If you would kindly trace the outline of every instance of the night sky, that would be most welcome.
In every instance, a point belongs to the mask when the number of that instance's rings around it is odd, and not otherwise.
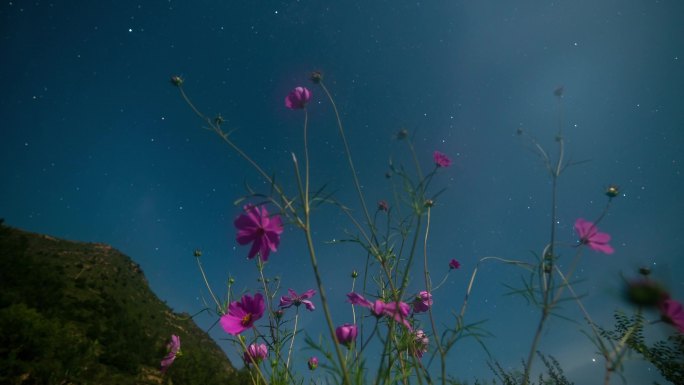
[[[571,246],[578,240],[572,229],[575,218],[597,219],[606,204],[605,189],[615,183],[621,190],[599,228],[611,234],[616,252],[609,256],[585,249],[576,272],[577,288],[596,323],[610,328],[614,310],[634,311],[622,298],[622,276],[633,277],[639,267],[649,266],[677,300],[684,301],[682,166],[684,159],[684,3],[677,1],[472,2],[456,1],[263,1],[53,1],[12,1],[0,4],[0,72],[4,91],[0,95],[0,216],[10,226],[72,240],[109,243],[140,263],[155,293],[177,312],[196,313],[208,297],[192,254],[199,247],[212,286],[221,293],[229,276],[235,278],[235,291],[258,289],[256,266],[245,258],[249,248],[236,245],[233,221],[242,208],[233,204],[250,186],[266,193],[269,186],[215,135],[206,130],[169,81],[172,74],[184,77],[186,92],[207,116],[223,115],[233,140],[294,193],[291,152],[301,158],[304,112],[285,109],[283,99],[296,86],[308,86],[314,94],[308,107],[313,187],[324,186],[358,213],[359,208],[332,110],[321,89],[308,80],[311,70],[320,70],[339,107],[364,193],[372,208],[381,198],[392,202],[392,179],[385,179],[388,163],[411,165],[410,153],[394,135],[403,127],[412,134],[423,170],[431,169],[434,149],[451,156],[454,165],[440,171],[431,184],[434,192],[445,186],[432,211],[428,247],[433,281],[440,282],[452,257],[462,264],[434,294],[438,324],[453,322],[451,310],[459,311],[475,263],[484,256],[532,261],[548,241],[552,179],[518,128],[534,137],[554,156],[560,119],[566,143],[566,159],[579,164],[566,169],[559,181],[558,237]],[[504,368],[519,368],[527,353],[540,312],[505,286],[519,286],[524,272],[514,266],[485,262],[476,279],[465,321],[487,320],[487,347]],[[331,206],[313,213],[320,264],[336,324],[352,321],[345,294],[351,290],[350,271],[363,269],[366,253],[350,244],[330,244],[355,232],[352,223]],[[569,378],[579,384],[600,383],[604,363],[582,330],[588,330],[576,306],[568,301],[560,312],[578,323],[553,318],[539,348],[559,360]],[[300,292],[316,286],[301,232],[289,224],[283,234],[279,252],[271,255],[265,274],[280,277],[283,286]],[[491,378],[485,351],[472,339],[460,342],[449,356],[449,373],[460,379]],[[631,385],[659,380],[655,369],[633,357],[626,362],[625,375]],[[321,310],[301,316],[299,325],[313,337],[325,332]],[[238,367],[243,363],[219,326],[210,331]],[[649,327],[651,337],[664,338],[675,329],[661,323]],[[575,248],[562,250],[560,264],[566,269]],[[422,279],[417,275],[408,287],[411,294],[421,289]],[[198,316],[197,321],[206,331],[216,318]],[[563,85],[562,114],[553,91]],[[312,352],[301,351],[299,369]]]

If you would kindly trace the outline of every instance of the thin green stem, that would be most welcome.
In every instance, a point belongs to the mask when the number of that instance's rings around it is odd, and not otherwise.
[[[298,322],[299,306],[296,306],[296,311],[294,325],[293,333],[291,339],[286,364],[286,369],[289,369],[289,365],[295,339],[296,334],[297,332]]]
[[[222,308],[220,303],[215,295],[212,290],[210,285],[209,284],[205,273],[200,260],[200,257],[195,257],[196,260],[200,271],[206,286],[209,292],[217,306],[217,310]]]
[[[430,228],[431,208],[427,207],[427,214],[425,234],[423,247],[424,263],[424,273],[425,285],[428,295],[431,295],[432,291],[432,286],[428,266],[427,246]],[[440,355],[441,373],[442,384],[446,384],[446,373],[445,352],[441,345],[434,318],[432,308],[432,304],[428,308],[428,313],[432,329],[434,340]]]
[[[355,187],[361,204],[367,221],[368,226],[372,226],[371,216],[370,215],[365,201],[354,165],[349,147],[339,113],[335,101],[322,80],[318,83],[326,94],[332,106],[336,116],[339,132],[342,139],[354,182]]]
[[[335,350],[340,366],[343,378],[344,385],[351,385],[351,383],[347,369],[345,359],[340,348],[338,343],[332,318],[329,308],[327,297],[318,266],[311,230],[311,223],[309,199],[305,194],[305,189],[302,183],[301,177],[297,160],[293,153],[293,160],[297,179],[304,211],[304,220],[302,227],[305,237],[311,265],[313,270],[321,300],[321,302],[329,333],[334,344]]]

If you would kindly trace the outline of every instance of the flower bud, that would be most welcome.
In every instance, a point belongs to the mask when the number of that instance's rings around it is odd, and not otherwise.
[[[310,370],[312,371],[316,369],[318,365],[319,361],[317,357],[313,356],[308,360],[308,362],[307,363]]]
[[[172,76],[170,80],[171,84],[178,87],[182,85],[183,83],[183,79],[179,76],[175,75],[173,76]]]

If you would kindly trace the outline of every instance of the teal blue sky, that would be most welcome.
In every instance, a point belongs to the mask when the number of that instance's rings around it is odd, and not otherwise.
[[[338,104],[367,201],[392,200],[391,180],[385,178],[388,160],[407,164],[411,158],[402,143],[393,139],[399,128],[409,129],[424,169],[432,167],[432,152],[439,149],[455,161],[434,179],[433,188],[446,187],[432,211],[429,246],[430,270],[439,282],[453,257],[463,263],[434,294],[440,323],[454,322],[449,309],[459,309],[475,263],[484,256],[531,260],[548,242],[551,184],[542,162],[515,131],[522,128],[553,154],[559,119],[564,127],[567,160],[587,161],[567,169],[558,183],[558,235],[571,246],[578,239],[571,228],[576,218],[597,219],[606,204],[605,187],[616,183],[622,190],[599,227],[613,236],[614,255],[585,251],[577,268],[578,287],[595,322],[608,327],[614,310],[633,311],[621,298],[622,276],[633,276],[638,268],[647,265],[679,301],[684,301],[682,166],[684,159],[684,3],[677,1],[474,2],[458,1],[272,1],[266,2],[170,1],[122,1],[3,1],[0,5],[0,70],[4,92],[0,93],[0,215],[8,225],[67,239],[111,244],[140,263],[155,293],[177,311],[196,313],[208,298],[192,255],[200,247],[210,283],[220,292],[229,276],[236,278],[236,290],[257,289],[255,265],[245,260],[248,249],[235,244],[233,220],[241,210],[232,203],[245,193],[245,184],[267,191],[267,187],[241,158],[202,126],[168,80],[173,74],[184,77],[186,91],[207,115],[223,114],[233,139],[288,188],[294,188],[291,152],[301,156],[303,112],[286,110],[282,100],[291,89],[304,84],[314,92],[309,113],[313,184],[329,186],[339,200],[359,210],[330,104],[308,79],[311,70],[321,70]],[[479,271],[466,317],[470,322],[487,319],[486,328],[495,335],[484,342],[505,368],[515,368],[526,355],[539,312],[519,297],[506,296],[506,285],[519,285],[522,272],[513,267],[486,262]],[[351,288],[350,271],[364,267],[365,253],[347,244],[330,245],[354,229],[351,223],[332,207],[313,213],[320,263],[336,323],[352,321],[345,295]],[[554,319],[542,339],[541,350],[556,357],[576,384],[591,384],[602,375],[603,363],[582,331],[587,329],[577,308],[567,303],[561,312],[579,323]],[[300,232],[288,225],[279,251],[271,256],[266,274],[280,276],[283,286],[300,292],[316,286]],[[491,378],[486,353],[474,340],[465,340],[449,354],[450,373],[460,379]],[[632,359],[624,369],[628,384],[642,384],[658,378],[654,368]],[[299,323],[312,337],[324,332],[322,312],[305,313]],[[235,364],[242,364],[222,329],[210,330]],[[653,337],[665,337],[674,329],[660,323],[652,326]],[[575,249],[567,248],[559,261],[566,269]],[[215,319],[202,314],[196,321],[207,330]],[[562,115],[553,90],[563,85]],[[303,351],[297,356],[300,369],[311,352]],[[418,277],[409,285],[412,292],[422,289]]]

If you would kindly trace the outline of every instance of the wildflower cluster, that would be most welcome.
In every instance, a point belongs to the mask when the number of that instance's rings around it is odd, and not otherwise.
[[[175,75],[171,80],[194,110],[216,134],[243,158],[269,186],[269,192],[250,191],[245,204],[234,221],[236,244],[248,247],[246,259],[255,261],[261,287],[230,301],[234,279],[229,280],[228,300],[221,301],[213,293],[199,259],[201,252],[195,252],[197,262],[216,307],[220,325],[240,352],[254,384],[302,383],[303,377],[294,371],[292,363],[305,355],[293,353],[299,332],[300,306],[310,312],[321,310],[328,332],[327,343],[306,338],[307,348],[319,352],[299,364],[313,371],[321,365],[335,381],[347,385],[372,375],[364,357],[367,345],[375,344],[382,354],[375,362],[376,383],[448,383],[447,355],[463,337],[482,335],[478,322],[466,323],[465,314],[480,265],[486,262],[499,262],[520,267],[528,277],[518,292],[540,307],[539,319],[522,374],[522,384],[528,384],[540,341],[546,329],[549,316],[558,310],[559,301],[570,299],[576,301],[593,339],[606,362],[606,377],[621,367],[623,347],[607,344],[606,336],[590,318],[573,288],[571,275],[585,248],[605,254],[616,253],[609,234],[598,229],[613,199],[619,196],[619,188],[612,184],[605,192],[608,202],[603,213],[592,221],[577,217],[573,225],[578,239],[563,243],[557,239],[555,209],[551,217],[552,235],[535,261],[498,257],[482,257],[475,263],[464,263],[472,272],[469,280],[463,277],[457,281],[467,287],[463,302],[450,324],[438,329],[432,309],[455,306],[438,302],[433,295],[446,283],[448,275],[464,268],[458,259],[443,258],[444,276],[439,284],[433,284],[434,272],[429,272],[428,241],[432,212],[440,208],[440,191],[430,189],[437,176],[452,165],[452,158],[439,151],[433,151],[431,162],[429,154],[418,155],[406,128],[400,129],[396,136],[413,156],[414,172],[391,162],[385,175],[397,198],[390,203],[384,199],[376,200],[375,212],[368,209],[338,110],[321,72],[313,72],[311,79],[327,98],[336,116],[337,126],[358,198],[358,210],[350,210],[351,205],[339,202],[319,189],[311,189],[309,148],[307,138],[308,108],[314,93],[305,86],[297,86],[284,97],[284,107],[304,114],[303,163],[292,153],[296,190],[292,193],[278,183],[221,128],[224,119],[208,118],[197,110],[185,94],[183,80]],[[346,291],[346,300],[351,306],[349,315],[333,319],[329,302],[343,302],[344,298],[327,297],[323,274],[318,269],[317,246],[311,220],[313,209],[320,203],[330,203],[339,208],[356,228],[348,240],[361,246],[357,257],[366,270],[352,272],[352,291]],[[313,276],[318,287],[300,291],[289,288],[278,297],[281,281],[273,282],[264,275],[270,255],[278,252],[286,223],[304,234]],[[628,296],[633,303],[658,309],[662,321],[674,326],[679,333],[684,333],[684,308],[656,283],[644,279],[629,283]],[[555,203],[557,180],[567,166],[561,150],[558,159],[552,159],[534,139],[530,138],[551,175]],[[164,373],[180,353],[180,339],[174,335],[161,367]],[[575,253],[569,270],[563,271],[559,263],[562,244]],[[555,141],[563,147],[563,136],[560,129]],[[563,91],[562,87],[554,91],[560,102]],[[424,172],[423,164],[433,164],[430,172]],[[362,280],[362,290],[355,289],[356,280]],[[519,136],[526,137],[526,133],[518,129]],[[541,359],[548,368],[548,362],[542,354]]]

